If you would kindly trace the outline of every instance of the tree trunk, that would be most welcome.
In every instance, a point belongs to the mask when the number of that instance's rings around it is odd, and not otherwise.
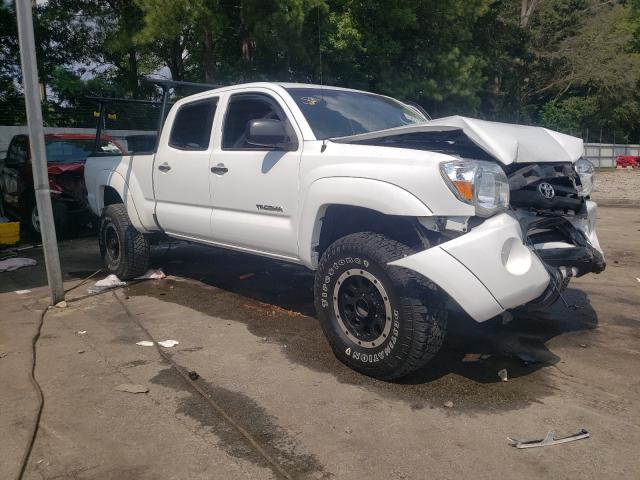
[[[128,79],[129,93],[133,98],[137,98],[138,94],[138,65],[137,54],[134,49],[130,49],[128,55]]]
[[[520,26],[524,28],[528,26],[531,16],[539,0],[521,0]]]
[[[172,80],[177,81],[182,81],[184,78],[184,71],[183,54],[184,50],[179,39],[173,39],[168,50],[168,56],[164,60],[171,73]]]
[[[215,79],[216,74],[215,55],[211,31],[206,28],[203,33],[203,46],[202,59],[203,63],[204,79],[206,83],[213,83]]]

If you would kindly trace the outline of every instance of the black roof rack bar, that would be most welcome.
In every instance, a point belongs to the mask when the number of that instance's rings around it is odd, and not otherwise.
[[[133,99],[124,98],[106,97],[90,96],[86,96],[85,99],[91,100],[102,103],[111,103],[109,102],[118,103],[132,103],[145,104],[160,105],[162,102],[149,100]]]
[[[160,105],[160,113],[158,122],[156,144],[156,150],[162,128],[164,123],[170,89],[176,87],[189,87],[204,90],[208,90],[222,87],[222,85],[181,81],[176,81],[165,79],[156,79],[148,77],[143,77],[142,81],[149,84],[153,84],[159,86],[162,90],[162,101],[158,102],[149,100],[103,97],[90,96],[86,97],[89,100],[93,100],[99,103],[100,109],[99,116],[97,124],[94,151],[97,152],[100,147],[105,113],[105,103],[130,103]]]
[[[177,81],[165,79],[159,79],[144,77],[142,80],[143,82],[157,85],[163,88],[170,88],[178,86],[190,87],[204,89],[211,89],[220,88],[225,85],[192,82],[184,81]]]

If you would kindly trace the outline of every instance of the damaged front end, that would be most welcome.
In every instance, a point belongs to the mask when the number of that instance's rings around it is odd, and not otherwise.
[[[603,253],[598,240],[595,227],[597,214],[597,204],[588,200],[593,186],[593,167],[585,160],[581,159],[574,163],[512,165],[508,170],[511,205],[521,225],[524,240],[536,254],[546,267],[551,277],[550,285],[542,295],[528,304],[527,308],[532,309],[543,308],[556,301],[572,277],[579,277],[589,273],[601,273],[606,267]]]
[[[458,201],[474,207],[475,215],[467,216],[432,216],[418,219],[430,239],[426,249],[390,264],[415,271],[438,285],[476,321],[481,322],[513,309],[525,308],[534,309],[546,307],[558,299],[571,278],[604,271],[605,263],[596,233],[597,205],[589,199],[593,184],[594,167],[583,158],[583,143],[581,139],[538,127],[499,123],[455,116],[387,130],[333,139],[333,142],[428,151],[444,154],[451,158],[438,164],[443,180]]]
[[[87,198],[87,192],[84,177],[84,163],[73,163],[71,164],[51,164],[48,166],[49,184],[50,189],[53,199],[65,205],[67,210],[74,222],[79,224],[88,223],[91,219],[91,215]]]

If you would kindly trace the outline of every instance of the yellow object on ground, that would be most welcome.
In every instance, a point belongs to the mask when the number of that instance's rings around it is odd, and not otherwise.
[[[5,223],[0,223],[0,245],[13,245],[19,242],[20,236],[20,222],[7,222]]]

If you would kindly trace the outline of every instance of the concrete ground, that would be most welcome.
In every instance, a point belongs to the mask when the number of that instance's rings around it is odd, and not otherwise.
[[[234,253],[183,244],[155,247],[153,264],[169,274],[169,279],[136,283],[113,292],[87,297],[86,284],[68,293],[69,307],[48,311],[38,346],[37,377],[46,395],[42,422],[25,478],[34,479],[193,479],[278,478],[282,476],[152,348],[135,345],[147,338],[137,321],[158,340],[176,339],[180,344],[163,350],[183,369],[199,373],[195,383],[257,442],[291,478],[452,479],[539,478],[640,479],[640,315],[640,214],[637,208],[601,208],[598,231],[608,259],[607,271],[571,282],[566,301],[577,306],[575,311],[556,303],[548,312],[514,318],[506,327],[495,321],[478,325],[460,315],[452,317],[446,345],[431,365],[399,383],[381,382],[356,374],[335,360],[312,314],[312,276],[301,268]],[[14,476],[33,420],[36,397],[27,377],[30,341],[47,294],[39,249],[22,253],[39,261],[41,266],[0,274],[0,379],[0,479]],[[61,254],[68,287],[100,267],[94,238],[63,242]],[[540,439],[552,428],[562,437],[584,428],[591,432],[591,438],[569,444],[521,451],[509,446],[507,438]],[[150,389],[145,395],[114,391],[122,383],[141,384]],[[466,353],[490,353],[488,360],[468,364],[460,361]],[[506,367],[510,381],[501,383],[496,372]],[[31,293],[16,295],[18,289],[31,289]]]

